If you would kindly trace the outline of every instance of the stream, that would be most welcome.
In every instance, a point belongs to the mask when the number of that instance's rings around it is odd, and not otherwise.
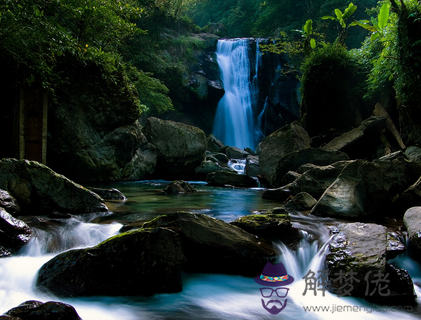
[[[0,259],[0,315],[27,300],[60,301],[73,305],[83,320],[91,320],[180,319],[306,319],[336,319],[341,316],[358,319],[419,319],[421,315],[421,307],[415,307],[410,310],[403,310],[370,304],[364,300],[349,297],[341,298],[327,292],[323,297],[321,293],[314,296],[312,292],[303,295],[306,285],[302,278],[310,270],[317,271],[323,269],[324,254],[329,238],[329,231],[326,226],[339,223],[333,219],[308,216],[304,213],[291,214],[294,227],[299,228],[302,238],[294,252],[280,242],[276,244],[288,274],[294,277],[295,281],[290,285],[285,309],[278,315],[270,315],[262,306],[259,286],[250,277],[216,274],[197,274],[183,273],[183,291],[175,294],[157,294],[151,297],[94,297],[63,299],[37,291],[34,284],[38,270],[46,262],[59,253],[74,248],[91,247],[118,233],[122,225],[141,219],[148,220],[158,215],[181,210],[205,214],[229,222],[259,210],[269,209],[282,205],[273,201],[262,199],[263,188],[245,189],[212,187],[203,182],[192,182],[198,193],[170,196],[160,193],[169,182],[163,181],[142,181],[105,184],[98,187],[115,187],[124,193],[129,200],[122,202],[106,202],[111,212],[105,213],[73,216],[69,219],[52,219],[45,217],[28,217],[23,220],[33,229],[36,236],[21,250],[19,255]],[[404,254],[393,260],[394,264],[409,271],[415,283],[421,283],[421,267]],[[421,289],[415,284],[419,304],[421,301]],[[326,307],[324,311],[309,308],[318,306]]]

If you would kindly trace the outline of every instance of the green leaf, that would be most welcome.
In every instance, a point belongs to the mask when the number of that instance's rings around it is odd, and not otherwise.
[[[352,26],[356,26],[356,25],[364,28],[369,31],[374,32],[379,31],[375,27],[369,24],[367,20],[362,20],[360,21],[354,21],[349,25]],[[365,21],[367,22],[364,22]]]
[[[329,19],[334,20],[335,20],[337,19],[332,16],[322,16],[322,19],[325,20]]]
[[[339,20],[339,21],[343,29],[344,28],[345,29],[346,28],[346,24],[344,20],[342,19]]]
[[[310,36],[312,33],[312,25],[313,21],[310,19],[309,21],[308,19],[303,27],[303,30],[306,36]]]
[[[387,24],[387,22],[389,15],[390,4],[384,3],[381,8],[379,13],[378,20],[378,25],[380,29],[383,29]]]
[[[375,27],[378,31],[380,29],[378,23],[378,21],[372,17],[371,16],[371,21],[373,25],[373,27]]]
[[[316,43],[315,39],[311,38],[313,39],[310,39],[310,45],[312,49],[315,49],[316,47]]]
[[[350,3],[348,7],[349,8],[346,8],[342,17],[343,20],[346,20],[348,18],[356,11],[357,7],[357,6],[351,3]]]
[[[335,11],[335,12],[337,19],[338,20],[342,19],[342,15],[343,16],[341,11],[340,10],[336,8]]]

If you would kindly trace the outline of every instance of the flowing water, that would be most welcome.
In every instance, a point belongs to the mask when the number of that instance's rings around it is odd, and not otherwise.
[[[245,39],[231,39],[227,40],[219,40],[217,46],[217,60],[220,68],[222,81],[225,91],[223,98],[219,102],[214,122],[213,134],[222,141],[225,145],[234,146],[243,149],[247,147],[254,149],[256,145],[254,135],[254,124],[252,106],[252,96],[250,78],[250,67],[248,51],[249,45],[249,40]]]
[[[149,297],[98,297],[63,299],[39,293],[34,285],[38,269],[56,254],[74,248],[93,246],[118,232],[123,223],[143,218],[148,219],[156,215],[180,209],[208,214],[229,221],[256,211],[276,207],[279,203],[261,200],[262,189],[234,189],[210,187],[203,183],[195,183],[198,193],[168,197],[160,192],[168,182],[162,181],[135,182],[112,184],[126,194],[128,201],[107,203],[113,211],[105,214],[75,216],[70,219],[52,219],[45,218],[27,219],[27,223],[31,225],[37,235],[21,251],[19,256],[0,259],[0,314],[28,300],[53,301],[62,301],[73,305],[83,320],[99,320],[178,319],[244,319],[248,320],[261,319],[336,319],[341,316],[358,319],[419,319],[421,314],[417,308],[413,312],[401,311],[378,311],[376,307],[360,299],[340,298],[327,292],[324,296],[307,293],[304,297],[305,284],[302,278],[310,270],[316,271],[323,269],[324,254],[329,240],[329,233],[326,226],[335,222],[330,219],[320,219],[300,213],[292,215],[293,226],[301,229],[302,238],[294,252],[281,242],[276,244],[280,254],[280,259],[284,264],[289,275],[293,276],[295,280],[290,286],[285,309],[276,316],[269,314],[262,306],[259,287],[252,278],[218,274],[183,274],[183,291],[176,294],[160,294]],[[407,268],[414,278],[415,282],[420,280],[420,266],[404,255],[395,259],[394,263]],[[311,306],[323,306],[331,308],[328,312],[304,311]],[[332,306],[350,307],[353,312],[338,314]]]

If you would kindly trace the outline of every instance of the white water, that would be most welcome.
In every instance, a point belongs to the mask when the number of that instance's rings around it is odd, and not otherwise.
[[[351,298],[339,298],[327,292],[325,296],[319,295],[315,297],[310,293],[303,296],[305,284],[302,278],[309,270],[316,272],[323,269],[323,263],[327,242],[316,240],[307,232],[302,232],[303,238],[296,251],[292,251],[283,244],[279,243],[280,260],[284,263],[287,271],[296,280],[289,287],[287,307],[277,316],[271,315],[262,308],[259,287],[252,278],[237,276],[213,274],[183,274],[183,292],[176,294],[161,294],[150,297],[96,297],[72,299],[62,299],[42,294],[35,289],[34,282],[39,268],[58,252],[67,250],[71,247],[91,246],[115,234],[121,226],[120,224],[100,225],[72,220],[63,221],[56,233],[38,231],[38,238],[28,244],[22,252],[22,256],[0,259],[0,315],[27,300],[53,301],[62,301],[74,306],[83,320],[92,320],[185,319],[243,319],[247,320],[264,319],[336,319],[342,317],[353,319],[393,320],[398,319],[411,320],[419,319],[419,315],[402,312],[376,312],[369,308],[357,313],[305,312],[302,307],[315,306],[330,306],[337,305],[354,307],[369,306],[365,301]],[[59,238],[60,245],[52,246],[53,238]],[[52,250],[56,253],[45,253]]]
[[[225,145],[234,146],[243,149],[247,147],[255,149],[253,116],[250,83],[250,68],[248,50],[248,40],[244,39],[236,39],[234,40],[219,40],[217,46],[217,60],[220,68],[225,94],[219,103],[214,123],[213,134],[222,141]]]

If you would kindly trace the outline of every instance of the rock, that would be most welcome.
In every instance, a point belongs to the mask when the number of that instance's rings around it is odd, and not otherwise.
[[[199,180],[205,180],[207,175],[214,172],[222,171],[236,173],[235,170],[228,167],[223,167],[218,163],[211,161],[203,161],[200,165],[200,166],[195,169],[195,172]]]
[[[180,292],[182,288],[180,269],[184,258],[181,249],[181,240],[177,233],[169,229],[155,228],[156,229],[130,231],[111,238],[92,248],[68,251],[58,255],[43,265],[39,271],[36,285],[39,289],[48,291],[57,296],[66,297],[93,296],[128,296],[151,295],[157,293],[165,293]]]
[[[298,211],[306,210],[310,210],[317,202],[317,200],[315,199],[309,194],[305,192],[301,192],[297,194],[296,194],[291,200],[286,203],[285,208],[291,210],[300,210]]]
[[[405,154],[410,161],[417,162],[421,162],[421,147],[415,146],[410,146],[405,150]]]
[[[248,155],[246,161],[245,172],[247,176],[254,177],[261,176],[261,171],[259,163],[259,158],[258,156]]]
[[[272,210],[278,213],[256,214],[248,215],[237,219],[229,224],[234,225],[252,234],[254,234],[260,237],[267,238],[271,239],[284,240],[291,236],[292,230],[292,226],[289,214],[283,209],[279,207],[279,210]]]
[[[421,207],[413,207],[407,210],[404,216],[403,220],[408,232],[409,242],[410,249],[413,257],[419,261],[421,261]]]
[[[101,198],[96,194],[77,184],[63,176],[56,173],[46,166],[34,161],[10,159],[2,159],[0,162],[0,188],[9,192],[19,203],[23,212],[33,215],[38,212],[45,212],[50,213],[54,211],[70,213],[83,213],[107,211],[108,209]]]
[[[236,173],[221,171],[208,174],[206,178],[206,182],[210,185],[217,186],[225,186],[230,185],[228,186],[242,187],[247,188],[258,187],[258,181],[246,175],[241,175]]]
[[[413,305],[413,306],[417,304],[416,300],[417,296],[414,290],[414,284],[407,270],[403,269],[399,269],[390,264],[386,264],[386,270],[385,272],[389,275],[388,279],[390,282],[388,288],[389,294],[385,296],[376,297],[375,300],[378,303],[393,305],[405,305],[403,306]]]
[[[149,141],[156,147],[158,156],[155,173],[157,177],[169,179],[184,179],[195,178],[195,174],[194,169],[200,165],[205,159],[206,151],[206,137],[204,133],[201,129],[178,122],[161,120],[157,118],[150,117],[144,127],[143,132]]]
[[[204,214],[196,214],[185,212],[177,212],[170,214],[160,216],[153,220],[144,224],[144,228],[166,227],[176,231],[181,236],[182,242],[183,253],[187,259],[183,266],[183,270],[190,272],[219,273],[234,274],[248,276],[252,276],[260,273],[267,261],[275,258],[277,254],[272,246],[270,242],[252,235],[237,227],[220,220],[210,217]]]
[[[365,293],[367,284],[364,279],[368,273],[372,275],[378,273],[386,274],[386,261],[387,231],[386,227],[374,224],[352,223],[347,224],[342,224],[338,226],[340,232],[334,236],[328,246],[328,251],[325,262],[328,270],[328,290],[339,295],[344,295],[344,289],[348,290],[353,287],[349,295],[360,297],[366,297]],[[341,273],[345,274],[351,271],[354,273],[355,281],[342,289],[343,282],[335,281]]]
[[[385,127],[386,123],[386,117],[370,117],[362,122],[358,127],[351,130],[334,139],[321,148],[325,150],[338,150],[344,152],[352,159],[372,158],[373,151],[372,147],[375,141],[379,139],[381,132]]]
[[[221,167],[228,167],[228,162],[229,160],[227,156],[223,153],[212,153],[212,157],[216,159],[218,163]]]
[[[407,158],[404,152],[400,150],[386,155],[379,158],[379,160],[386,161],[391,161],[396,159],[400,157],[407,159]]]
[[[248,152],[240,149],[236,147],[228,147],[225,151],[226,154],[229,159],[246,159],[249,154]]]
[[[15,198],[10,195],[7,191],[3,190],[0,189],[0,208],[2,208],[11,213],[12,214],[17,214],[19,211],[20,213],[20,207]]]
[[[295,181],[296,180],[301,177],[301,174],[294,171],[288,171],[283,177],[281,183],[282,185],[286,185],[291,183]]]
[[[30,240],[32,232],[28,225],[22,221],[12,217],[9,213],[5,211],[0,208],[0,249],[0,256],[7,256],[18,251],[18,250]]]
[[[296,171],[301,165],[309,163],[321,166],[326,166],[332,164],[336,162],[345,160],[349,160],[349,157],[344,153],[340,151],[325,150],[318,148],[312,148],[308,149],[305,149],[288,153],[282,156],[277,163],[275,171],[271,179],[271,185],[274,187],[280,187],[283,176],[289,171]]]
[[[310,148],[311,139],[303,128],[296,122],[294,122],[281,128],[263,139],[259,144],[257,148],[259,150],[260,162],[260,166],[263,176],[270,180],[275,171],[279,159],[286,154],[298,150]]]
[[[79,316],[75,309],[71,305],[60,302],[50,301],[43,303],[39,301],[27,301],[10,310],[5,313],[6,319],[36,320],[42,319],[49,320],[82,320]]]
[[[402,158],[391,161],[380,161],[370,162],[362,160],[358,160],[351,162],[346,166],[338,177],[324,193],[310,213],[326,216],[332,216],[345,218],[366,217],[402,216],[404,211],[401,214],[402,208],[398,208],[393,205],[399,194],[408,188],[414,181],[414,172],[419,170],[412,168],[411,163]]]
[[[220,149],[224,147],[224,145],[222,141],[221,141],[212,134],[210,134],[207,138],[206,140],[207,146],[206,150],[208,150],[212,152],[219,152]]]
[[[282,187],[273,189],[269,189],[264,192],[263,198],[284,201],[288,198],[296,195],[301,192],[305,192],[318,199],[335,180],[350,161],[340,161],[328,166],[311,166],[312,169],[306,171],[302,174],[294,181]]]
[[[169,185],[168,184],[164,190],[165,193],[170,194],[189,193],[193,193],[197,192],[192,185],[187,182],[183,181],[173,181]]]
[[[416,182],[407,189],[401,194],[399,196],[394,202],[394,207],[398,207],[400,211],[405,210],[411,207],[420,206],[421,206],[421,176]]]
[[[102,199],[107,200],[120,200],[124,201],[127,200],[127,199],[123,193],[118,190],[114,188],[109,189],[95,188],[91,187],[87,187],[89,190],[99,195]]]
[[[405,246],[400,239],[400,237],[404,238],[403,235],[399,235],[395,232],[388,232],[387,237],[388,244],[387,245],[387,260],[390,260],[395,258],[406,251],[406,247]]]

